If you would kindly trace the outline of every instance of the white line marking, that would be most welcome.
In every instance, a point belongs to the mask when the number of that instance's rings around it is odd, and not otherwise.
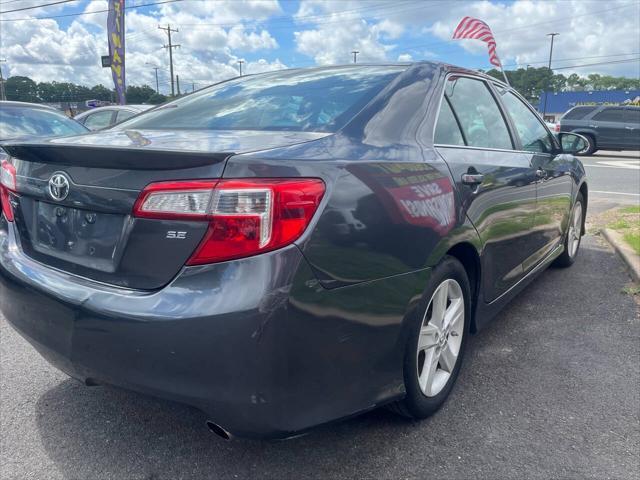
[[[617,195],[621,195],[636,196],[640,197],[640,194],[632,193],[613,192],[609,191],[593,191],[593,190],[589,192],[592,193],[608,194]]]
[[[598,165],[594,165],[584,164],[585,168],[600,168],[619,169],[623,169],[640,170],[640,166],[618,166]]]

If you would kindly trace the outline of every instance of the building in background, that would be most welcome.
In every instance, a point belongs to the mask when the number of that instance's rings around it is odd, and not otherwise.
[[[539,101],[538,112],[543,113],[545,95],[548,95],[546,109],[545,120],[551,122],[558,122],[564,113],[571,108],[580,105],[598,105],[609,104],[613,105],[632,104],[640,105],[640,90],[600,90],[596,91],[578,91],[556,92],[541,92]]]

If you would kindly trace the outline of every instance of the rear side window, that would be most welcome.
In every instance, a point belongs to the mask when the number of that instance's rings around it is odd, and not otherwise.
[[[629,108],[625,110],[625,121],[628,123],[640,124],[640,108]]]
[[[457,121],[452,111],[447,98],[443,98],[439,116],[437,121],[434,139],[434,144],[451,145],[465,145],[464,139]]]
[[[513,149],[511,138],[504,118],[486,82],[465,77],[450,77],[447,84],[445,94],[449,100],[452,108],[457,116],[465,138],[469,146],[500,149]]]
[[[116,119],[116,123],[121,122],[135,115],[137,113],[126,110],[118,110],[117,113]]]
[[[587,114],[591,113],[597,107],[593,106],[578,106],[568,111],[561,119],[580,119],[584,118]]]
[[[593,120],[597,121],[620,122],[624,122],[624,109],[620,108],[607,108],[594,115]]]
[[[523,150],[534,152],[551,153],[553,150],[554,143],[550,133],[543,125],[541,120],[517,97],[511,92],[502,93],[503,102],[506,109],[509,113],[514,123],[522,144]]]

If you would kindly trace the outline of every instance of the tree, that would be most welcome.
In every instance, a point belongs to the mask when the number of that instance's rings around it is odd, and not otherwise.
[[[167,97],[164,95],[156,93],[155,93],[148,99],[147,103],[155,105],[163,103],[167,101]]]
[[[126,95],[127,103],[136,104],[146,103],[150,103],[149,99],[156,95],[157,95],[154,89],[147,85],[141,86],[128,86],[126,90]]]
[[[98,100],[109,101],[112,99],[113,91],[106,88],[104,85],[100,84],[91,88],[90,91],[92,98]]]
[[[37,85],[34,81],[27,77],[21,76],[13,76],[5,81],[5,90],[7,99],[10,100],[28,102],[39,102]]]

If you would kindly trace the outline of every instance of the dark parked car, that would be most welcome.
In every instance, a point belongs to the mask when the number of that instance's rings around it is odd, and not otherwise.
[[[568,111],[562,118],[560,122],[560,131],[579,133],[587,139],[589,144],[581,154],[589,155],[600,149],[621,151],[626,150],[640,150],[640,106],[577,106]]]
[[[444,403],[458,375],[467,339],[551,263],[569,267],[578,255],[588,198],[583,165],[571,154],[585,147],[583,138],[570,134],[553,135],[522,96],[498,81],[473,71],[434,62],[410,65],[364,65],[280,71],[233,79],[184,97],[112,129],[75,138],[13,144],[7,148],[12,158],[2,166],[3,193],[11,201],[0,224],[0,306],[6,318],[50,363],[87,384],[111,384],[180,401],[198,407],[208,415],[210,428],[222,436],[290,437],[317,425],[384,405],[415,419],[431,415]]]
[[[124,121],[136,115],[154,107],[154,105],[143,105],[131,104],[129,105],[117,105],[94,108],[81,113],[75,116],[74,119],[91,130],[99,130],[107,128],[113,125]]]
[[[81,134],[88,131],[84,126],[54,109],[45,105],[22,102],[8,101],[0,101],[0,142],[13,139],[28,137],[49,137]]]
[[[0,162],[4,161],[7,155],[2,148],[3,142],[16,139],[49,137],[81,134],[88,131],[85,127],[49,106],[24,102],[8,101],[0,101]]]

